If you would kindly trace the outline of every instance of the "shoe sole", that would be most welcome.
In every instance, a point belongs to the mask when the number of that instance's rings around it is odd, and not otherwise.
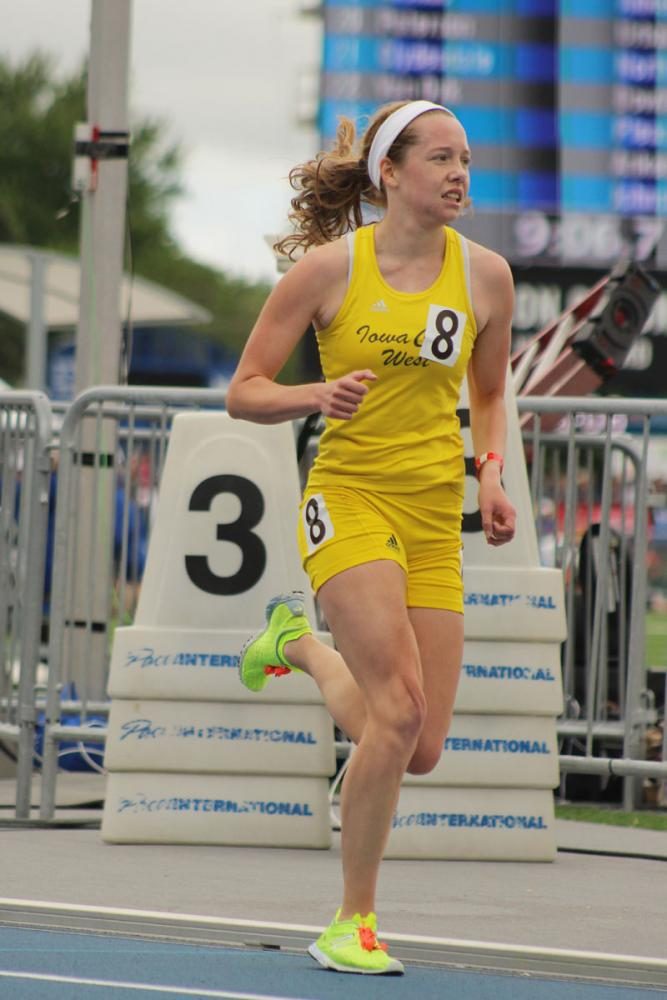
[[[304,610],[303,603],[304,595],[302,591],[294,591],[288,594],[279,595],[271,599],[267,605],[265,611],[265,617],[268,626],[272,613],[279,604],[284,603],[290,606],[291,603],[298,601],[300,605],[300,611],[295,611],[293,607],[289,607],[293,614],[303,614]],[[242,665],[244,657],[249,647],[262,635],[264,630],[261,630],[249,637],[242,647],[239,656],[239,666],[238,668],[239,678],[244,687],[247,687],[243,681],[242,672]]]
[[[241,649],[239,656],[238,674],[241,682],[248,690],[253,690],[247,686],[243,680],[242,665],[244,657],[248,649],[262,633],[258,632],[253,635],[248,639],[246,641]]]
[[[404,971],[403,967],[384,970],[345,966],[337,963],[319,949],[314,942],[308,948],[308,952],[313,959],[326,969],[338,972],[351,974],[374,975],[402,975]]]
[[[282,603],[287,604],[294,615],[304,615],[304,595],[303,591],[294,591],[287,594],[279,595],[271,599],[267,605],[265,611],[265,616],[267,624],[269,623],[272,613],[277,606]],[[292,606],[297,602],[300,608],[297,610]]]

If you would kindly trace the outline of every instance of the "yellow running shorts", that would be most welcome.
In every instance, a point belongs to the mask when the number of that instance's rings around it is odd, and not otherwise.
[[[354,566],[388,558],[403,567],[407,581],[407,606],[434,608],[463,612],[462,554],[461,530],[463,495],[455,486],[447,485],[413,493],[381,494],[346,486],[307,485],[299,511],[298,542],[303,564],[315,593],[327,581],[337,574]]]

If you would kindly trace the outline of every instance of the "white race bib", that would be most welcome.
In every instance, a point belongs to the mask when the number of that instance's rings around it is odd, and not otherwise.
[[[423,343],[420,350],[420,356],[424,358],[446,366],[453,367],[456,363],[461,353],[461,347],[467,320],[467,314],[442,305],[430,304],[428,318]]]
[[[312,552],[322,544],[334,537],[334,529],[323,494],[316,494],[309,497],[304,505],[302,513],[304,529],[308,551]]]

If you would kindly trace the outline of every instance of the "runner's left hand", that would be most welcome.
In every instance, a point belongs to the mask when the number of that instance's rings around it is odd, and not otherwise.
[[[516,520],[516,512],[514,507],[507,497],[499,481],[484,481],[480,484],[479,501],[483,529],[487,543],[493,546],[499,546],[511,541],[515,534]]]

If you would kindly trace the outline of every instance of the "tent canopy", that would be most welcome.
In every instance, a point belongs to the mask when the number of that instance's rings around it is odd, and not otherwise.
[[[44,287],[43,322],[47,328],[69,328],[77,326],[79,318],[80,264],[77,258],[50,251],[28,246],[0,244],[0,311],[25,324],[29,323],[31,308],[31,288],[33,258],[40,257],[45,267]],[[133,324],[170,324],[174,325],[207,323],[212,317],[206,310],[185,298],[145,279],[125,274],[122,280],[120,310],[120,319],[124,322],[127,318],[129,309]]]

